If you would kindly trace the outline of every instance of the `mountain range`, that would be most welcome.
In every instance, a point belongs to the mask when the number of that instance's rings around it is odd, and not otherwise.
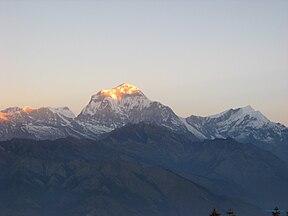
[[[78,116],[72,113],[68,107],[59,108],[43,107],[35,109],[14,107],[0,111],[0,211],[2,216],[46,216],[50,215],[61,216],[81,215],[90,216],[120,216],[124,215],[141,216],[173,216],[208,215],[213,208],[223,212],[232,207],[238,215],[257,216],[263,215],[263,209],[269,209],[278,205],[288,208],[287,204],[288,190],[288,129],[283,125],[271,122],[260,112],[255,110],[250,106],[234,109],[230,109],[219,114],[203,117],[192,115],[186,118],[178,116],[167,106],[147,98],[140,89],[127,82],[110,90],[102,90],[94,95]]]
[[[255,110],[250,106],[234,109],[230,109],[219,114],[205,117],[191,115],[185,119],[176,115],[171,108],[156,101],[152,101],[146,97],[140,89],[128,83],[125,83],[109,90],[102,90],[92,96],[90,102],[86,105],[77,117],[70,111],[68,107],[59,108],[43,107],[35,109],[27,107],[23,108],[15,107],[5,109],[0,112],[0,140],[8,140],[14,138],[28,138],[40,140],[50,139],[53,140],[70,136],[80,138],[98,139],[104,134],[129,123],[137,123],[141,122],[152,123],[168,128],[179,134],[185,135],[193,141],[220,138],[226,138],[230,137],[240,142],[253,144],[263,149],[268,150],[287,162],[288,162],[288,128],[281,124],[272,122],[265,117],[261,112]]]

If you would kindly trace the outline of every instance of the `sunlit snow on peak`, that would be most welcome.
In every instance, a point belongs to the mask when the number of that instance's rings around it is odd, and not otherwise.
[[[38,111],[42,109],[47,109],[47,107],[44,107],[32,108],[28,106],[26,106],[19,112],[23,111],[21,112],[29,113],[33,111]]]
[[[34,110],[30,107],[28,106],[27,106],[23,108],[22,111],[25,112],[30,112]]]
[[[107,109],[108,110],[112,110],[117,113],[121,113],[127,115],[132,109],[136,109],[141,110],[145,108],[150,106],[151,102],[141,91],[140,89],[135,86],[128,83],[124,83],[116,87],[108,90],[101,90],[96,94],[92,96],[90,101],[88,105],[82,110],[81,115],[93,115],[99,111]]]
[[[100,94],[106,96],[104,97],[109,97],[116,100],[123,98],[124,95],[131,95],[139,93],[141,93],[141,90],[135,86],[128,83],[124,83],[112,89],[106,90],[102,90],[98,93]]]
[[[0,121],[9,121],[9,118],[7,117],[8,115],[9,114],[0,112]]]

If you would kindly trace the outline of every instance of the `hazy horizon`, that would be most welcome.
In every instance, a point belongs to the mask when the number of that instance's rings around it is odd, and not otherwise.
[[[2,80],[0,88],[1,105],[0,110],[14,106],[22,107],[27,106],[36,107],[45,106],[58,107],[67,106],[77,115],[89,101],[91,96],[101,89],[110,89],[124,82],[130,83],[140,88],[147,97],[169,106],[180,116],[199,115],[203,116],[215,114],[229,109],[251,105],[255,110],[259,110],[272,121],[288,125],[288,2],[279,0],[273,1],[222,1],[147,1],[120,1],[56,1],[49,2],[25,1],[0,1],[0,68]]]

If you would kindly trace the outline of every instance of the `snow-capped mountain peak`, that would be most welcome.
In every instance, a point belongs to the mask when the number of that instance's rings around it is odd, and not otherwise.
[[[25,106],[21,111],[28,113],[32,111],[37,109],[38,108],[35,109],[28,106]]]
[[[0,113],[0,122],[10,121],[9,120],[8,116],[7,118],[7,113],[1,112]]]
[[[140,89],[133,85],[125,83],[114,88],[107,90],[101,90],[96,94],[92,96],[90,101],[88,105],[82,110],[80,116],[87,115],[91,116],[101,111],[108,110],[118,113],[124,114],[135,108],[140,109],[140,110],[150,105],[151,101],[144,95]]]
[[[254,109],[250,106],[247,106],[234,109],[230,109],[215,115],[205,117],[195,116],[191,116],[186,118],[186,122],[190,125],[195,128],[208,139],[220,138],[224,138],[231,137],[241,142],[245,142],[260,143],[277,143],[285,143],[287,139],[287,128],[281,124],[277,124],[272,122],[264,116],[261,112]]]
[[[232,111],[232,112],[237,111],[237,112],[245,114],[245,113],[249,114],[247,113],[252,113],[256,111],[251,107],[253,106],[249,105],[246,105],[248,106],[237,108],[232,109],[234,108],[232,108],[228,110],[226,110],[217,114],[207,116],[207,118],[213,119],[218,118],[225,115],[226,114]]]
[[[46,107],[32,108],[28,106],[27,106],[23,108],[15,107],[8,108],[0,112],[0,120],[3,121],[8,121],[17,122],[26,118],[27,119],[47,119],[51,118],[52,114],[55,116],[59,116],[62,120],[62,118],[67,118],[74,119],[75,117],[74,113],[67,107],[54,108],[50,107]]]
[[[160,103],[161,102],[152,101],[145,96],[140,89],[133,85],[125,83],[108,90],[102,90],[92,96],[90,102],[84,108],[76,119],[81,125],[85,125],[85,128],[92,133],[99,133],[107,132],[125,125],[129,123],[150,122],[167,127],[176,131],[181,131],[181,133],[189,133],[185,125],[178,116],[174,113],[172,109]]]
[[[75,114],[67,107],[61,107],[57,108],[49,107],[47,108],[55,114],[61,115],[61,116],[73,119],[75,118]]]
[[[258,123],[262,124],[257,126],[263,126],[263,125],[268,123],[269,121],[270,123],[269,119],[264,116],[260,111],[256,110],[254,110],[250,105],[245,107],[239,108],[239,109],[238,113],[243,117],[248,116],[255,121],[258,121]]]
[[[249,105],[247,106],[234,109],[230,109],[215,115],[207,116],[207,120],[214,121],[216,121],[216,119],[221,119],[222,123],[227,125],[233,123],[234,125],[238,125],[243,123],[244,121],[254,128],[258,128],[261,127],[269,122],[270,122],[261,112],[254,109]]]
[[[139,96],[139,95],[144,96],[140,89],[133,85],[128,83],[124,83],[114,88],[110,89],[107,90],[103,89],[97,93],[94,97],[104,96],[105,97],[111,98],[115,100],[120,100],[125,97],[128,96],[134,95]]]
[[[239,108],[243,110],[241,111],[250,112],[254,112],[255,111],[252,107],[251,105],[248,105],[244,107]]]
[[[0,140],[4,140],[13,138],[17,137],[39,139],[54,139],[61,138],[69,136],[82,137],[86,136],[81,133],[83,128],[74,121],[75,115],[70,111],[68,107],[62,107],[58,108],[46,107],[32,108],[27,106],[23,108],[16,107],[8,108],[0,112]]]
[[[6,114],[13,113],[19,111],[20,111],[23,109],[19,107],[10,107],[8,108],[7,108],[3,110],[1,110],[1,113],[8,113]]]

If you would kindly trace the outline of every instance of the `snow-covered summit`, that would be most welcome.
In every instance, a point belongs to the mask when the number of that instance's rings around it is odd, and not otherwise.
[[[5,113],[9,114],[12,113],[19,111],[20,111],[23,109],[19,107],[10,107],[8,108],[7,108],[3,110],[1,110],[1,113]]]
[[[237,108],[232,109],[234,108],[232,108],[216,114],[207,116],[207,118],[218,118],[224,115],[230,111],[233,110],[238,110],[243,113],[251,113],[255,111],[252,107],[251,105],[246,105],[248,106]]]
[[[70,118],[73,119],[76,117],[74,113],[67,107],[60,107],[58,108],[48,107],[49,110],[56,114],[58,114],[64,117]]]
[[[142,109],[150,105],[151,101],[144,95],[140,89],[133,85],[125,83],[114,88],[107,90],[101,90],[96,94],[92,96],[90,101],[88,105],[83,109],[80,115],[89,115],[91,116],[102,110],[110,110],[114,112],[123,114],[128,112],[132,109]]]
[[[7,113],[1,112],[0,113],[0,122],[4,122],[9,121],[9,118],[7,117]]]
[[[150,122],[156,123],[156,124],[167,127],[176,131],[182,131],[183,133],[188,131],[185,125],[178,116],[174,113],[172,109],[160,103],[161,102],[152,101],[145,96],[140,89],[133,85],[125,83],[108,90],[102,90],[92,96],[90,101],[88,104],[77,117],[76,119],[91,132],[101,133],[106,132],[125,125],[129,123]]]
[[[234,109],[230,109],[215,115],[211,115],[204,118],[209,121],[217,121],[217,119],[221,119],[221,124],[223,125],[227,125],[232,124],[235,126],[242,124],[243,124],[244,120],[246,123],[246,127],[248,123],[248,125],[254,128],[258,128],[263,126],[269,122],[270,122],[261,112],[254,109],[249,105],[247,106]]]
[[[272,122],[264,116],[261,112],[254,109],[250,106],[240,107],[241,108],[231,109],[227,110],[218,114],[205,117],[195,116],[191,116],[186,118],[186,122],[204,135],[206,139],[223,138],[231,137],[237,140],[242,142],[263,143],[282,143],[286,142],[287,138],[287,128],[283,125]]]
[[[111,98],[117,100],[119,100],[127,96],[132,96],[130,95],[139,96],[144,96],[140,89],[133,85],[128,83],[124,83],[114,88],[106,90],[103,89],[93,96],[91,97],[97,97],[102,96]]]
[[[54,107],[44,107],[32,108],[28,106],[22,108],[16,107],[8,108],[0,112],[0,140],[4,140],[13,138],[18,137],[24,138],[43,139],[54,139],[61,138],[69,136],[80,137],[86,137],[86,135],[82,133],[82,127],[74,121],[75,116],[68,107],[52,108]]]
[[[12,117],[15,115],[31,114],[32,115],[36,113],[42,112],[43,114],[43,111],[49,111],[55,114],[60,115],[64,117],[71,118],[75,118],[75,114],[67,107],[60,107],[56,108],[52,107],[46,107],[32,108],[28,106],[23,107],[25,108],[15,107],[13,107],[7,108],[1,111],[0,113],[2,113],[2,117],[4,115],[7,117]]]

